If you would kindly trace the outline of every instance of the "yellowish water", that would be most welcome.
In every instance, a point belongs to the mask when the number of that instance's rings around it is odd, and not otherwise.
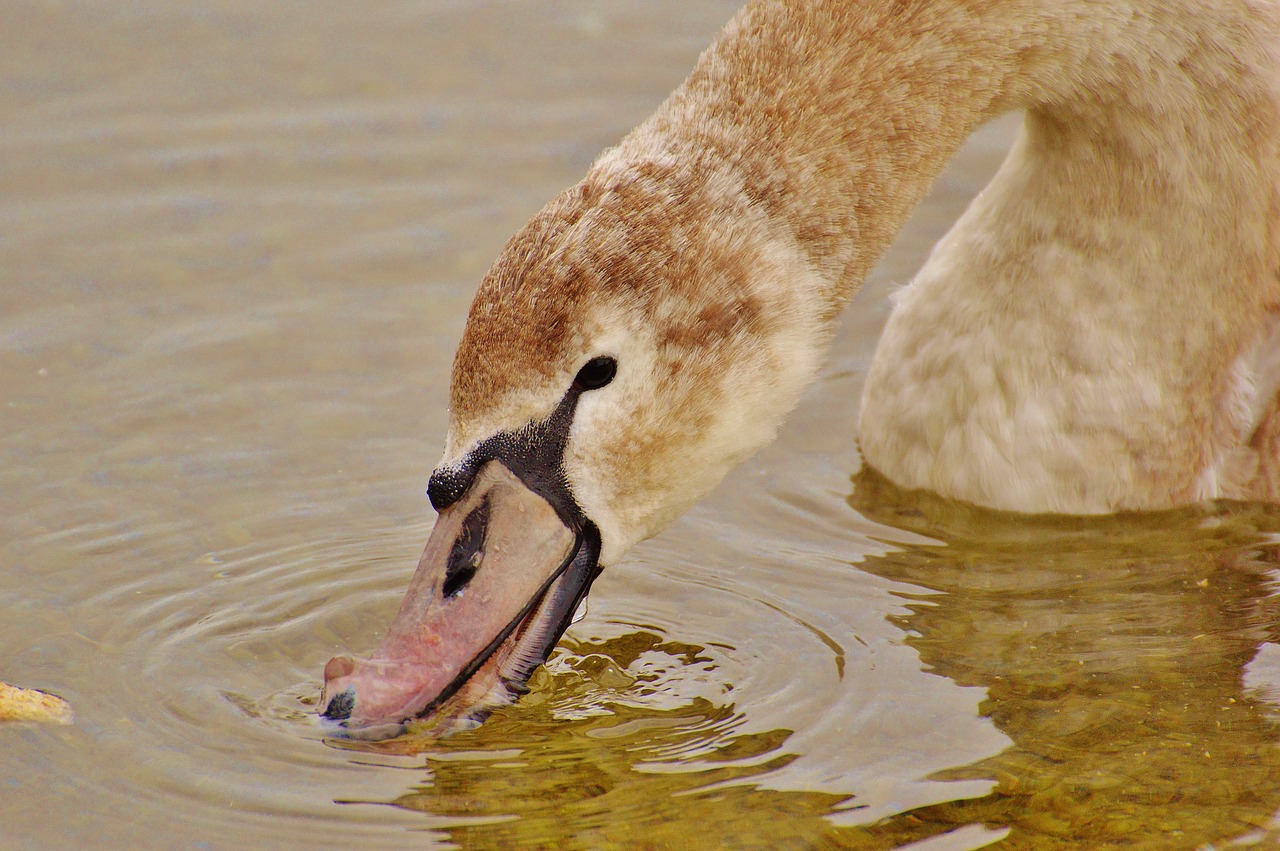
[[[666,0],[533,3],[108,3],[84,1],[0,5],[0,679],[61,694],[76,711],[72,726],[0,725],[0,847],[883,848],[1204,848],[1274,840],[1280,795],[1280,652],[1274,591],[1280,512],[1242,505],[1107,521],[1030,521],[956,509],[860,474],[852,427],[860,383],[893,285],[904,281],[1001,158],[1011,123],[984,130],[963,152],[849,311],[827,368],[780,439],[710,498],[597,582],[589,609],[524,700],[465,735],[362,746],[325,743],[312,720],[324,662],[337,652],[368,652],[392,617],[432,521],[423,489],[444,437],[447,367],[473,286],[508,234],[673,88],[737,3]]]

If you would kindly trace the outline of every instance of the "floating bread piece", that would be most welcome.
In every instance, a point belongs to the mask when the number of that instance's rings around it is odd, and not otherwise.
[[[29,721],[59,724],[71,724],[73,717],[71,705],[61,698],[38,690],[19,688],[0,681],[0,722],[11,721]]]

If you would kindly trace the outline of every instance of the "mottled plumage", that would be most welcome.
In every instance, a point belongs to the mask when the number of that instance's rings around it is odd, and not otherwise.
[[[665,104],[511,240],[477,293],[454,368],[448,461],[493,432],[547,415],[585,359],[604,352],[620,357],[619,382],[593,399],[574,429],[567,474],[613,558],[704,494],[728,469],[768,441],[820,360],[834,317],[968,132],[998,114],[1026,108],[1027,126],[1000,175],[937,249],[917,281],[902,293],[868,379],[859,433],[868,461],[898,482],[1002,509],[1080,513],[1163,506],[1221,495],[1272,497],[1274,453],[1251,455],[1250,442],[1269,445],[1276,372],[1254,368],[1276,301],[1277,15],[1271,2],[810,2],[765,0],[748,4]]]

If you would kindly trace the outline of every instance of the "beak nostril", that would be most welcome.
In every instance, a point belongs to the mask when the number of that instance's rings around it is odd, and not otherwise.
[[[355,687],[349,687],[333,697],[322,715],[326,719],[336,721],[349,719],[355,706]]]
[[[487,497],[479,506],[466,517],[449,554],[442,591],[446,598],[456,597],[472,581],[484,558],[484,548],[488,527],[490,506]]]

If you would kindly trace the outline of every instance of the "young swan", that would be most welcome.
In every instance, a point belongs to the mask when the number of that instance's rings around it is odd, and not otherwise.
[[[867,378],[859,433],[866,461],[902,485],[1006,510],[1081,513],[1163,507],[1218,496],[1276,499],[1280,485],[1277,245],[1280,120],[1280,13],[1262,0],[755,0],[738,15],[667,102],[511,239],[477,292],[453,368],[450,435],[429,492],[441,515],[402,609],[372,660],[333,659],[326,670],[325,719],[348,735],[385,735],[426,714],[472,719],[513,694],[554,645],[599,569],[658,531],[770,439],[821,361],[834,318],[960,143],[980,123],[1011,110],[1028,111],[1022,134],[997,177],[936,249],[914,283],[901,292]]]

